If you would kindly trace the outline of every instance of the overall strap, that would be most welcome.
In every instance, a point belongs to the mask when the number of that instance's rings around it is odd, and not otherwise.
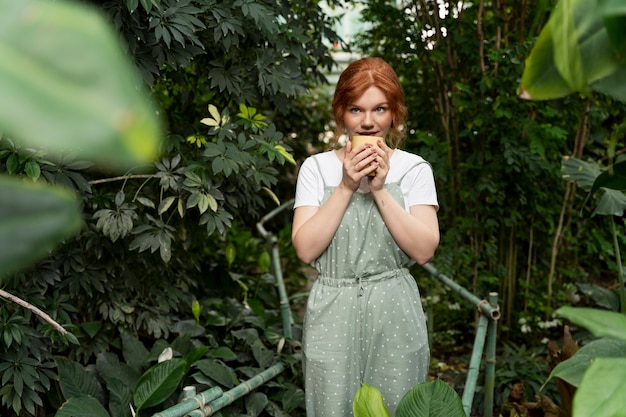
[[[414,164],[408,169],[406,170],[398,182],[399,183],[401,183],[404,179],[405,176],[412,170],[416,167],[422,164],[426,164],[432,168],[432,167],[430,163],[424,160],[425,161],[420,161]]]

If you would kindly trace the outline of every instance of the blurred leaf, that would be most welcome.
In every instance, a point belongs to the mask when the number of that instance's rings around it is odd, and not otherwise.
[[[573,402],[573,417],[606,416],[622,416],[626,407],[626,373],[626,358],[597,358],[593,362],[585,374],[576,392]]]
[[[79,230],[82,220],[79,206],[74,194],[62,188],[27,182],[14,178],[0,176],[0,277],[13,273],[48,255],[61,241]]]
[[[390,415],[385,405],[381,392],[376,388],[370,385],[362,383],[355,396],[353,403],[353,409],[354,417],[389,417]]]
[[[94,160],[105,166],[120,169],[152,160],[156,157],[161,127],[155,108],[149,100],[146,92],[141,90],[142,81],[120,46],[119,37],[100,14],[75,2],[34,0],[0,2],[0,56],[0,129],[32,147],[45,147],[52,153],[59,155],[68,150],[78,151],[81,157]]]
[[[566,306],[558,309],[555,314],[567,319],[576,324],[588,330],[597,337],[612,337],[621,340],[626,340],[626,315],[620,313],[584,307],[574,307]]]
[[[546,381],[546,383],[553,378],[557,377],[576,387],[580,384],[586,371],[595,359],[599,357],[617,357],[622,358],[626,356],[626,341],[607,338],[603,338],[594,340],[583,346],[570,358],[558,364],[553,370]]]
[[[622,72],[624,66],[622,44],[611,41],[610,34],[615,39],[617,25],[623,18],[623,7],[613,0],[560,0],[554,10],[527,59],[520,87],[520,96],[525,99],[540,100],[560,98],[575,92],[586,94],[591,90],[599,90],[622,101],[626,100],[626,89],[611,90],[610,86],[618,86],[623,78],[613,75]]]

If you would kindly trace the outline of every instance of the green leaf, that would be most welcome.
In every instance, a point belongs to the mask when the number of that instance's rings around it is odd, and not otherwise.
[[[441,380],[438,379],[419,384],[412,388],[401,400],[398,406],[395,416],[398,417],[464,417],[466,416],[461,399],[458,395],[448,384]]]
[[[584,78],[584,71],[581,54],[577,41],[576,30],[576,23],[574,17],[574,11],[572,6],[576,0],[560,0],[557,4],[551,15],[550,23],[553,27],[552,33],[553,45],[555,57],[555,64],[559,72],[563,77],[565,81],[572,90],[579,91],[587,91],[587,84]],[[558,25],[558,29],[553,26]]]
[[[557,4],[547,24],[543,29],[526,62],[520,89],[520,97],[528,99],[539,100],[559,98],[577,91],[585,94],[591,89],[596,90],[598,84],[602,85],[604,80],[614,78],[613,84],[617,85],[620,78],[612,76],[624,66],[612,45],[608,29],[615,30],[611,17],[620,15],[621,11],[597,6],[604,0],[561,0]],[[621,100],[626,100],[625,90],[622,86],[621,91],[610,91],[604,86],[603,90]],[[609,24],[605,26],[607,19]]]
[[[553,370],[546,381],[546,383],[553,378],[559,378],[578,388],[582,380],[585,372],[597,357],[617,357],[622,358],[626,356],[626,341],[608,338],[594,340],[583,346],[570,358],[558,364]]]
[[[87,322],[83,323],[80,325],[81,329],[86,332],[88,336],[92,338],[101,330],[103,323],[99,321],[94,321],[96,322]]]
[[[615,417],[623,416],[626,409],[626,359],[622,358],[597,358],[590,366],[576,392],[573,402],[573,417],[587,417],[592,416]]]
[[[35,183],[22,181],[18,179],[0,176],[0,278],[15,272],[48,255],[50,251],[65,239],[78,231],[82,223],[80,208],[74,194],[63,188]]]
[[[168,399],[179,387],[180,383],[184,377],[187,365],[185,360],[179,359],[173,359],[167,361],[161,362],[150,368],[141,376],[134,390],[134,402],[137,411],[157,405]]]
[[[596,177],[590,192],[592,194],[600,188],[605,188],[617,190],[626,190],[626,160],[613,165]]]
[[[119,36],[101,14],[76,2],[31,0],[0,2],[0,57],[0,130],[33,147],[44,147],[57,156],[70,149],[78,151],[82,157],[99,162],[103,166],[119,169],[126,168],[155,159],[160,141],[161,123],[147,92],[140,88],[142,81],[130,59],[121,48]]]
[[[196,367],[202,371],[202,373],[214,381],[223,386],[228,388],[232,388],[238,384],[239,382],[236,377],[234,371],[220,361],[212,359],[205,359],[197,362]]]
[[[59,384],[64,398],[67,399],[85,394],[95,398],[101,402],[104,402],[104,392],[102,387],[99,382],[95,373],[86,369],[81,364],[60,359],[56,361],[59,372]]]
[[[619,313],[607,311],[584,307],[574,307],[566,306],[558,309],[555,314],[567,319],[576,324],[587,329],[597,337],[610,337],[621,340],[626,340],[626,315]]]
[[[353,403],[353,411],[354,417],[391,417],[385,405],[381,392],[376,388],[368,384],[362,383],[355,396]]]
[[[176,196],[168,196],[160,202],[158,209],[158,214],[160,215],[164,213],[169,209],[176,199]]]
[[[107,411],[98,400],[88,395],[78,395],[80,396],[72,397],[63,403],[54,416],[57,417],[111,417]]]

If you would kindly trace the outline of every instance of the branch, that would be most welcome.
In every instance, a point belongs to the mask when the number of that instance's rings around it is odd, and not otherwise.
[[[1,289],[0,290],[0,297],[4,298],[17,304],[36,314],[48,323],[60,333],[64,335],[67,334],[67,330],[55,321],[47,314],[38,308],[31,304]]]
[[[89,181],[89,184],[92,185],[98,184],[118,181],[130,179],[139,179],[143,178],[146,179],[155,177],[155,175],[153,174],[137,174],[133,175],[126,175],[114,177],[95,180]]]

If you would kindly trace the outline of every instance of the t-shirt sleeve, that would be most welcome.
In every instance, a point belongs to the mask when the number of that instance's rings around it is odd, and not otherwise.
[[[406,198],[406,206],[410,207],[414,205],[432,205],[439,209],[436,186],[432,169],[429,163],[424,162],[410,169],[407,173],[402,182],[401,187]]]
[[[312,157],[308,157],[303,163],[300,168],[297,180],[295,197],[294,208],[301,206],[321,206],[321,199],[320,194],[323,198],[323,185],[319,170],[315,162]]]

